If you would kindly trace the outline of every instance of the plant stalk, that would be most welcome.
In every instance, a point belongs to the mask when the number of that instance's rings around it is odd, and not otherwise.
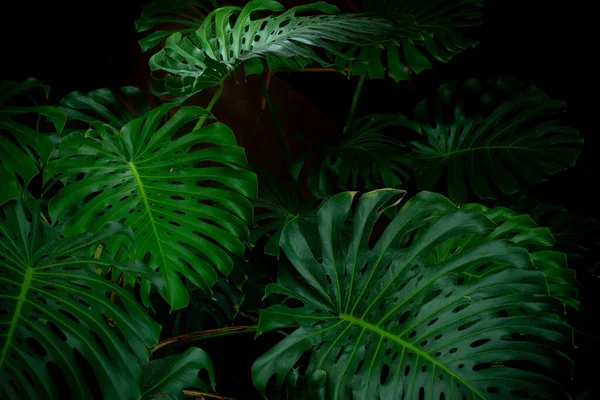
[[[288,146],[278,117],[268,90],[265,84],[263,77],[260,75],[258,75],[258,81],[260,86],[275,128],[278,140],[283,150],[284,159],[288,170],[292,163],[292,159],[290,151]]]
[[[222,94],[224,86],[224,81],[223,79],[217,87],[216,91],[213,96],[209,103],[205,109],[210,113],[212,109]],[[207,118],[207,116],[203,116],[198,119],[198,121],[194,127],[194,130],[200,129],[204,124]]]
[[[161,341],[150,351],[153,353],[165,346],[176,343],[189,340],[203,340],[226,336],[244,334],[253,333],[257,331],[259,325],[253,325],[249,326],[236,326],[224,328],[201,331],[191,333],[178,336]]]
[[[365,76],[364,75],[359,77],[359,80],[356,87],[351,105],[348,118],[346,124],[344,128],[344,132],[346,132],[353,120],[357,105],[363,85],[365,80]]]

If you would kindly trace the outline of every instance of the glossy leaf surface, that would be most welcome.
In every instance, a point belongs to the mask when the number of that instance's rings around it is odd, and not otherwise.
[[[560,321],[554,312],[563,306],[558,299],[548,294],[551,289],[544,274],[536,269],[535,258],[516,237],[529,236],[531,241],[543,242],[546,232],[524,225],[521,232],[510,241],[501,238],[518,220],[498,225],[476,206],[460,209],[443,196],[424,191],[407,202],[389,223],[380,227],[383,231],[373,239],[373,228],[384,209],[397,204],[404,191],[385,189],[362,194],[354,213],[351,238],[346,239],[341,233],[351,209],[353,194],[348,192],[335,195],[321,207],[317,216],[321,251],[315,254],[295,222],[291,221],[283,231],[281,246],[298,274],[280,274],[277,284],[269,285],[266,292],[286,295],[296,303],[276,305],[261,312],[258,334],[297,323],[298,328],[256,361],[252,371],[255,385],[263,394],[272,376],[277,385],[282,385],[304,353],[309,360],[304,374],[307,390],[319,394],[309,398],[347,399],[446,398],[502,399],[534,395],[543,398],[565,398],[561,383],[568,377],[570,361],[561,350],[570,337],[570,326]]]
[[[133,259],[146,261],[153,270],[159,270],[166,282],[166,290],[163,295],[173,309],[185,308],[190,298],[181,277],[209,293],[220,274],[227,276],[233,267],[229,253],[242,255],[248,234],[248,225],[252,219],[253,208],[249,199],[256,198],[256,176],[247,170],[244,150],[236,145],[234,134],[223,124],[215,123],[190,132],[186,125],[205,115],[207,111],[196,107],[183,107],[162,124],[173,105],[167,104],[155,109],[143,117],[131,121],[119,130],[105,124],[93,123],[94,129],[84,135],[75,131],[62,141],[60,157],[50,163],[47,170],[48,176],[59,176],[67,185],[49,202],[50,215],[53,220],[60,219],[69,209],[83,200],[84,204],[73,217],[69,216],[62,231],[66,235],[98,230],[107,221],[120,221],[134,232],[137,244]],[[120,242],[110,242],[108,250],[115,255],[120,247]],[[72,181],[82,172],[87,175],[84,179]]]
[[[187,95],[219,84],[224,78],[245,61],[263,57],[272,71],[290,69],[298,69],[313,61],[325,65],[333,65],[333,59],[320,53],[342,56],[337,47],[340,42],[360,46],[378,42],[385,36],[394,35],[409,38],[420,37],[410,22],[402,25],[392,24],[384,18],[360,14],[334,15],[339,9],[324,2],[318,2],[285,10],[280,3],[270,0],[252,0],[242,8],[229,6],[219,8],[208,15],[197,30],[188,34],[177,32],[171,35],[166,41],[165,47],[151,58],[150,67],[153,72],[162,71],[167,74],[162,78],[155,79],[153,89],[158,94]],[[246,71],[251,74],[260,72],[255,60]],[[261,18],[255,18],[261,12],[281,13]],[[297,16],[302,12],[320,13],[324,15]]]
[[[5,205],[0,216],[0,397],[4,399],[63,399],[69,390],[71,398],[89,398],[100,389],[106,398],[125,399],[139,398],[141,394],[142,376],[139,361],[148,360],[148,348],[157,344],[160,328],[140,306],[130,293],[97,274],[96,270],[106,265],[105,261],[90,258],[85,251],[114,236],[131,235],[118,224],[109,224],[94,235],[87,233],[66,238],[60,236],[60,226],[51,227],[41,220],[39,204],[34,204],[30,210],[20,202]],[[139,273],[160,285],[160,277],[140,264],[122,263],[118,267],[134,274]],[[85,367],[92,368],[97,383],[92,385]],[[117,294],[114,304],[110,298],[110,293]]]

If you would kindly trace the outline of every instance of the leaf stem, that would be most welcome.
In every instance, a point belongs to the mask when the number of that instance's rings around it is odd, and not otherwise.
[[[216,91],[213,96],[209,103],[205,109],[210,113],[212,109],[222,94],[224,86],[224,80],[222,80],[217,87]],[[200,129],[204,124],[207,118],[207,116],[202,116],[204,117],[200,117],[198,121],[194,127],[194,130]]]
[[[224,400],[234,400],[234,398],[226,397],[210,393],[203,392],[195,390],[185,390],[184,388],[183,392],[184,396],[188,397],[199,398],[203,399],[204,398],[212,398]]]
[[[167,339],[160,342],[152,349],[152,353],[165,346],[176,343],[189,340],[204,340],[219,337],[234,335],[253,333],[257,331],[259,325],[252,325],[248,326],[236,326],[224,328],[201,331],[186,334]]]
[[[348,118],[346,124],[344,128],[344,132],[346,132],[348,127],[349,127],[353,120],[357,105],[363,85],[365,80],[365,76],[361,75],[357,84],[354,94],[350,109]]]
[[[258,81],[264,96],[265,101],[273,122],[276,132],[278,141],[283,149],[283,154],[286,165],[288,167],[288,171],[292,163],[292,159],[290,151],[288,146],[278,117],[268,90],[266,86],[263,78],[261,75],[257,75]]]

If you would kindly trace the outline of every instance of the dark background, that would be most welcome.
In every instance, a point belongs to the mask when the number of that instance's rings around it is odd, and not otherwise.
[[[566,100],[571,108],[569,118],[585,137],[585,149],[575,167],[540,186],[540,197],[586,216],[600,216],[596,195],[600,160],[596,123],[599,113],[597,66],[594,62],[597,56],[595,1],[556,2],[538,1],[492,0],[485,3],[480,45],[457,57],[448,65],[434,64],[434,72],[424,72],[412,85],[406,82],[395,85],[388,81],[366,81],[356,114],[396,111],[429,94],[440,83],[458,78],[512,76],[540,87],[552,97]],[[106,0],[91,2],[21,2],[1,6],[2,79],[21,80],[32,75],[52,87],[52,99],[57,100],[70,91],[134,85],[148,88],[147,56],[140,52],[134,25],[146,0]],[[308,109],[319,109],[327,126],[341,126],[346,116],[356,81],[335,73],[280,74],[285,90],[294,92],[294,99]],[[275,338],[254,341],[251,336],[237,336],[233,338],[215,339],[200,345],[210,352],[215,364],[220,394],[245,399],[257,396],[244,391],[252,387],[248,367],[253,359],[270,346]],[[590,390],[594,392],[589,398],[599,398],[597,390],[597,369],[592,366],[600,357],[600,340],[578,333],[575,337],[575,374],[570,390],[573,395]],[[600,291],[596,280],[580,278],[582,310],[572,318],[578,332],[600,337],[596,308]],[[226,112],[236,135],[244,136],[244,121],[255,118],[257,106],[245,106],[242,101],[236,110],[215,109],[215,115]],[[261,147],[261,138],[254,133],[253,141],[239,140],[248,149],[249,155],[281,161],[273,139],[265,139],[263,149],[253,153],[251,146]],[[349,9],[343,1],[333,1],[343,9]],[[293,0],[285,5],[307,2]],[[591,264],[598,262],[596,258],[588,260]]]

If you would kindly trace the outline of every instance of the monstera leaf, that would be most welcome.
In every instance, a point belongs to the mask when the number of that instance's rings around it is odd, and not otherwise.
[[[243,62],[251,60],[246,66],[246,73],[258,73],[263,67],[257,58],[265,57],[270,70],[298,69],[313,61],[326,65],[332,65],[332,59],[327,54],[344,56],[337,48],[339,42],[359,46],[377,43],[390,37],[398,37],[417,40],[422,38],[410,20],[402,24],[394,24],[384,18],[363,14],[329,15],[337,13],[339,9],[324,2],[295,7],[286,11],[280,3],[270,0],[252,0],[243,9],[238,7],[222,7],[210,13],[196,31],[175,32],[166,41],[165,47],[150,59],[151,72],[161,71],[167,74],[163,77],[154,79],[153,90],[160,95],[169,93],[176,96],[184,96],[217,85]],[[256,13],[266,11],[283,13],[255,19]],[[326,15],[296,16],[300,12],[318,12]]]
[[[95,232],[109,220],[120,221],[135,232],[137,247],[131,258],[145,261],[154,270],[159,270],[167,283],[163,295],[174,310],[188,305],[189,296],[181,277],[209,293],[220,273],[226,277],[233,267],[230,253],[242,255],[253,208],[249,198],[255,198],[257,190],[256,176],[246,169],[246,159],[243,149],[236,146],[235,137],[229,128],[218,122],[182,135],[181,128],[202,116],[206,116],[206,111],[197,107],[183,107],[162,125],[161,123],[174,105],[166,103],[145,115],[128,123],[120,130],[98,122],[92,124],[93,129],[83,134],[75,132],[63,139],[59,156],[48,165],[47,175],[60,177],[66,184],[50,201],[49,208],[52,219],[60,219],[69,209],[83,200],[84,204],[73,216],[69,215],[61,232],[68,236],[86,231]],[[116,254],[122,246],[119,241],[111,241],[107,247],[108,253]],[[146,304],[149,286],[145,281]],[[77,180],[78,174],[87,174],[84,179]]]
[[[415,109],[415,120],[420,126],[421,140],[411,142],[417,166],[417,183],[422,190],[434,190],[444,173],[449,197],[456,202],[465,202],[473,194],[480,199],[495,199],[499,194],[510,195],[519,191],[524,183],[533,184],[545,180],[549,176],[574,164],[581,150],[582,139],[578,138],[578,131],[566,125],[561,115],[566,109],[565,102],[551,99],[536,87],[528,87],[514,79],[502,78],[496,80],[482,80],[474,79],[442,85],[438,90],[435,98],[421,102]]]
[[[207,393],[208,385],[199,378],[199,371],[206,371],[208,375],[210,388],[214,391],[214,373],[212,364],[207,353],[200,349],[192,347],[186,350],[182,355],[170,356],[155,360],[142,364],[144,380],[144,392],[141,398],[143,400],[166,399],[164,400],[185,399],[184,389],[195,388]]]
[[[384,16],[398,25],[406,23],[408,17],[413,20],[415,25],[421,34],[421,38],[417,40],[390,40],[368,46],[349,46],[342,50],[345,56],[337,58],[336,65],[340,70],[345,67],[349,67],[348,74],[383,79],[387,68],[390,77],[397,82],[409,79],[411,71],[417,74],[424,70],[433,68],[427,56],[444,63],[449,62],[452,57],[477,44],[477,40],[473,39],[473,31],[482,24],[482,0],[463,0],[459,1],[437,0],[401,0],[364,0],[362,10]]]
[[[172,336],[178,336],[193,332],[230,326],[245,299],[244,285],[249,278],[240,265],[243,261],[235,257],[234,262],[234,267],[227,278],[219,277],[212,290],[211,294],[196,288],[190,283],[186,285],[190,294],[190,305],[184,309],[175,311],[169,314],[173,319]]]
[[[309,169],[307,185],[314,196],[322,197],[334,194],[340,190],[371,189],[379,187],[397,187],[409,178],[408,172],[411,161],[409,157],[411,150],[403,146],[401,142],[393,135],[399,133],[394,131],[403,128],[419,129],[417,125],[402,116],[392,115],[369,115],[353,122],[343,136],[336,137],[334,144],[327,144],[304,154],[296,160],[292,168],[292,176],[297,180],[307,161],[312,160],[312,164]],[[391,134],[385,133],[391,128]]]
[[[48,98],[49,87],[32,78],[19,83],[10,81],[0,83],[0,205],[16,198],[22,187],[26,187],[33,178],[38,174],[55,147],[50,135],[43,134],[22,122],[19,118],[26,114],[43,116],[53,123],[56,133],[60,133],[65,123],[66,119],[62,112],[57,108],[49,106],[26,107],[14,105],[8,105],[9,101],[19,95],[23,96],[32,89],[42,89]]]
[[[202,22],[211,11],[218,7],[217,2],[213,0],[153,0],[150,4],[146,4],[143,8],[141,18],[136,21],[136,28],[138,32],[142,32],[153,31],[139,41],[142,51],[146,52],[157,46],[161,40],[177,32],[184,34],[190,34],[199,28]]]
[[[257,215],[254,219],[255,228],[250,233],[250,243],[255,244],[264,236],[268,237],[264,249],[264,253],[280,258],[279,243],[282,230],[289,221],[296,219],[303,228],[312,229],[316,221],[316,208],[314,203],[304,201],[298,185],[288,179],[287,181],[273,175],[263,174],[264,184],[260,184],[258,200],[254,203],[257,210]]]
[[[289,223],[282,234],[281,246],[299,275],[280,274],[277,284],[270,285],[266,292],[286,295],[290,301],[261,311],[258,334],[295,323],[299,328],[258,359],[253,367],[253,377],[256,387],[264,394],[269,380],[275,375],[279,386],[292,374],[301,356],[307,353],[308,365],[301,366],[308,391],[315,393],[311,398],[345,399],[350,398],[380,399],[450,398],[561,398],[561,383],[567,376],[571,362],[562,351],[563,344],[570,339],[571,330],[554,312],[562,308],[562,301],[548,293],[552,290],[543,271],[539,271],[526,243],[544,243],[546,232],[525,226],[518,234],[520,220],[510,218],[499,226],[476,207],[461,209],[441,195],[423,192],[407,202],[387,225],[373,229],[381,213],[398,202],[404,191],[385,189],[363,194],[356,207],[352,235],[348,240],[341,233],[353,201],[353,192],[337,194],[322,206],[317,215],[321,253],[314,253],[295,221]],[[511,240],[501,239],[510,232],[516,234]]]
[[[0,382],[0,397],[4,399],[63,399],[69,390],[71,399],[85,399],[97,395],[99,386],[105,398],[126,399],[141,398],[142,372],[139,363],[148,359],[148,348],[157,344],[160,328],[146,313],[131,294],[96,273],[96,269],[105,265],[104,261],[86,256],[86,249],[91,249],[115,235],[131,235],[129,231],[112,222],[94,235],[87,233],[66,238],[60,236],[60,225],[50,226],[41,220],[39,203],[26,208],[19,198],[19,203],[8,203],[0,212]],[[140,274],[160,285],[160,277],[138,263],[118,265],[121,269]],[[91,367],[96,380],[95,385],[86,371]],[[109,293],[116,294],[116,301],[111,303]]]
[[[400,1],[394,0],[362,0],[363,10],[367,12],[382,13],[386,15],[410,14],[414,17],[418,26],[423,29],[424,37],[424,46],[428,54],[438,61],[447,63],[452,57],[468,48],[476,45],[477,41],[469,37],[470,30],[480,27],[482,22],[483,0],[462,0],[458,1],[440,0],[404,0]]]
[[[78,91],[70,93],[62,99],[60,108],[69,120],[76,121],[81,121],[90,124],[96,121],[106,122],[115,128],[120,129],[127,123],[134,119],[144,115],[150,111],[150,106],[146,94],[139,89],[131,86],[120,87],[120,93],[115,94],[111,89],[105,88],[92,91],[86,94]]]

